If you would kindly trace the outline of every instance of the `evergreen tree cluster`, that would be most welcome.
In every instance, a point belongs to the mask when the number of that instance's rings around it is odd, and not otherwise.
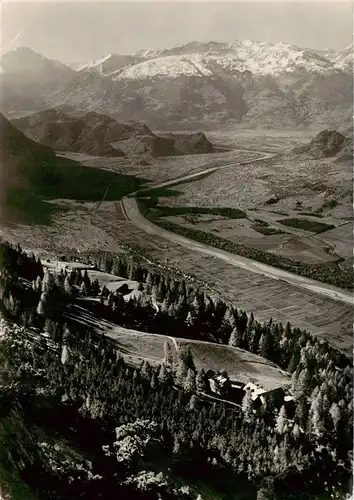
[[[270,405],[257,410],[244,412],[220,403],[211,404],[195,394],[197,383],[190,353],[184,352],[181,356],[183,367],[190,366],[182,376],[183,390],[176,390],[174,379],[166,366],[156,367],[145,361],[140,367],[129,366],[119,355],[106,338],[89,335],[83,339],[81,332],[70,331],[66,340],[69,352],[66,362],[62,362],[59,349],[48,349],[41,343],[33,343],[31,348],[19,349],[20,343],[13,342],[13,337],[7,345],[8,370],[18,377],[19,358],[24,371],[36,381],[33,386],[34,392],[39,379],[46,398],[56,398],[59,412],[62,405],[73,405],[83,414],[106,428],[126,425],[139,419],[155,422],[165,450],[180,460],[195,457],[206,466],[229,467],[238,475],[260,485],[264,477],[283,477],[286,484],[288,474],[297,476],[299,490],[316,491],[326,482],[326,487],[331,491],[348,479],[350,468],[348,430],[341,425],[341,418],[333,406],[329,407],[325,396],[316,396],[309,407],[306,400],[306,411],[297,409],[294,419],[287,418],[285,407],[276,412]],[[321,427],[319,416],[326,415],[326,423],[333,422],[327,431]],[[120,452],[125,457],[127,452],[126,441]],[[305,401],[301,394],[300,401]]]

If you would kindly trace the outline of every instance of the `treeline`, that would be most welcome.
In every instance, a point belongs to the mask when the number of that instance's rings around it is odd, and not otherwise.
[[[154,219],[162,217],[185,215],[199,215],[204,214],[227,217],[231,219],[246,218],[246,214],[243,210],[227,207],[204,207],[182,206],[174,206],[172,207],[164,205],[160,205],[157,198],[144,198],[137,201],[140,203],[139,207],[144,215],[148,215]]]
[[[251,248],[204,231],[181,226],[172,222],[156,217],[151,201],[147,202],[143,198],[137,200],[140,211],[146,218],[163,228],[199,242],[206,244],[225,251],[248,258],[303,276],[326,283],[345,289],[353,289],[354,275],[354,271],[344,270],[336,263],[330,262],[322,264],[309,264],[299,261],[260,250],[256,248]]]

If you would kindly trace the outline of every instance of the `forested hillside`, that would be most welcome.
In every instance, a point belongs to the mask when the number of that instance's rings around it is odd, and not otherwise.
[[[252,315],[215,299],[182,278],[165,274],[141,260],[104,254],[82,256],[82,261],[104,271],[138,281],[140,294],[126,301],[122,292],[112,292],[79,270],[49,272],[38,259],[3,242],[0,247],[1,296],[1,396],[0,437],[9,453],[0,455],[1,484],[14,498],[37,498],[118,498],[165,499],[228,498],[238,484],[243,498],[343,498],[349,490],[352,456],[352,361],[325,343],[300,330],[274,323],[259,324]],[[212,396],[209,379],[221,375],[227,381],[228,373],[208,373],[198,370],[189,349],[180,349],[175,357],[166,343],[164,363],[130,363],[117,343],[71,315],[72,307],[85,308],[103,321],[141,330],[235,346],[262,356],[292,374],[283,403],[270,395],[261,406],[246,393],[240,405],[229,403],[226,391],[221,398]]]

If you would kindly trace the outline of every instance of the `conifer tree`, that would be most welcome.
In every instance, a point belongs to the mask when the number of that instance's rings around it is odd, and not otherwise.
[[[299,439],[301,434],[300,429],[297,423],[295,423],[292,430],[292,435],[295,440],[297,440]]]
[[[208,386],[206,382],[205,377],[206,377],[204,369],[203,368],[199,371],[198,372],[196,378],[196,389],[198,392],[202,392],[204,393],[208,392]]]
[[[198,409],[198,399],[196,395],[194,394],[192,394],[192,395],[189,402],[188,407],[189,410],[194,410]]]
[[[292,354],[288,365],[287,367],[287,371],[290,373],[292,373],[298,368],[300,360],[300,351],[298,347],[294,347],[296,348],[293,351],[292,349]]]
[[[292,386],[292,391],[294,395],[295,398],[298,399],[302,396],[307,395],[309,389],[310,377],[309,373],[307,369],[303,369],[298,376],[297,378],[295,375],[294,380]],[[293,373],[296,375],[296,372]]]
[[[323,398],[321,393],[319,392],[317,396],[311,403],[309,414],[309,422],[308,420],[309,427],[309,431],[319,437],[323,435],[325,431],[323,416]]]
[[[140,371],[142,378],[149,380],[151,380],[150,379],[152,375],[152,369],[150,363],[146,360],[144,360]]]
[[[87,286],[84,280],[83,280],[80,286],[80,294],[84,297],[86,297],[88,295],[88,291]]]
[[[161,303],[164,299],[166,294],[166,290],[165,285],[163,280],[161,279],[156,291],[156,295],[157,301]]]
[[[188,312],[188,313],[185,321],[188,327],[193,328],[195,324],[195,321],[193,315],[191,311]]]
[[[149,271],[146,278],[146,284],[145,289],[148,295],[149,294],[150,294],[152,290],[153,283],[153,279],[152,276],[151,271]]]
[[[242,345],[242,336],[241,332],[236,328],[235,326],[230,335],[230,336],[228,345],[232,347],[236,347],[240,348]]]
[[[83,282],[85,283],[86,291],[87,289],[87,294],[90,294],[91,290],[91,281],[88,275],[88,274],[87,270],[84,271]]]
[[[67,363],[69,359],[69,351],[67,345],[64,343],[62,346],[61,358],[61,362],[63,365]]]
[[[42,292],[48,292],[53,288],[54,284],[54,279],[52,275],[49,271],[50,270],[46,270],[46,271],[44,274],[42,282]]]
[[[83,279],[82,274],[80,269],[79,269],[75,271],[74,285],[78,287],[80,287],[82,283]]]
[[[285,406],[283,405],[280,410],[278,415],[276,419],[275,429],[277,433],[282,435],[286,432],[287,426],[287,416]]]
[[[182,280],[179,282],[178,289],[178,294],[179,298],[181,296],[184,298],[188,297],[187,296],[186,285],[184,280]]]
[[[259,355],[267,359],[269,359],[271,354],[271,338],[270,340],[271,335],[270,330],[267,331],[262,333],[259,343]]]
[[[250,391],[246,391],[242,401],[242,411],[247,414],[248,413],[249,413],[253,405],[252,395],[251,395]]]
[[[307,428],[308,414],[308,410],[306,398],[305,396],[302,396],[297,400],[297,404],[294,418],[301,428],[305,430]]]
[[[92,281],[91,288],[91,293],[94,297],[95,296],[99,295],[100,291],[100,287],[98,279],[96,277],[96,279]]]
[[[40,297],[40,299],[37,308],[37,314],[41,315],[42,316],[46,316],[48,313],[48,306],[49,298],[48,293],[47,291],[43,291]]]
[[[340,408],[334,401],[334,404],[333,402],[329,411],[331,417],[333,422],[333,425],[336,431],[338,429],[338,425],[342,417]]]
[[[169,377],[169,373],[165,364],[166,363],[162,363],[160,367],[158,376],[158,380],[161,384],[165,384],[168,381]]]
[[[183,360],[184,359],[179,359],[176,369],[176,383],[179,387],[183,387],[187,376],[188,370],[188,368]]]
[[[183,386],[185,391],[188,392],[195,392],[196,390],[196,377],[195,373],[192,369],[188,369],[187,372],[187,373]]]

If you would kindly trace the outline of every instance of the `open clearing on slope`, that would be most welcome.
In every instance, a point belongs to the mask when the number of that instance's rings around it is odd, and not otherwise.
[[[115,275],[94,269],[93,267],[79,262],[75,262],[55,260],[49,260],[43,259],[42,262],[43,267],[48,269],[53,273],[57,273],[61,270],[65,270],[69,272],[72,270],[80,270],[82,273],[85,269],[91,281],[97,279],[101,287],[105,286],[110,292],[114,292],[126,284],[128,293],[124,294],[125,301],[140,294],[138,290],[139,283],[137,281],[115,276]]]
[[[83,323],[87,324],[114,341],[119,350],[128,361],[135,364],[147,359],[150,363],[157,364],[163,363],[164,357],[164,345],[166,341],[170,344],[173,355],[176,359],[176,347],[187,346],[191,349],[195,364],[198,370],[202,368],[206,371],[210,369],[216,371],[226,370],[231,380],[235,381],[252,382],[261,384],[263,388],[270,389],[290,384],[290,378],[289,374],[280,369],[275,365],[263,358],[243,350],[223,345],[170,337],[166,335],[161,335],[139,332],[121,327],[100,318],[95,318],[86,308],[76,307],[73,316]]]

